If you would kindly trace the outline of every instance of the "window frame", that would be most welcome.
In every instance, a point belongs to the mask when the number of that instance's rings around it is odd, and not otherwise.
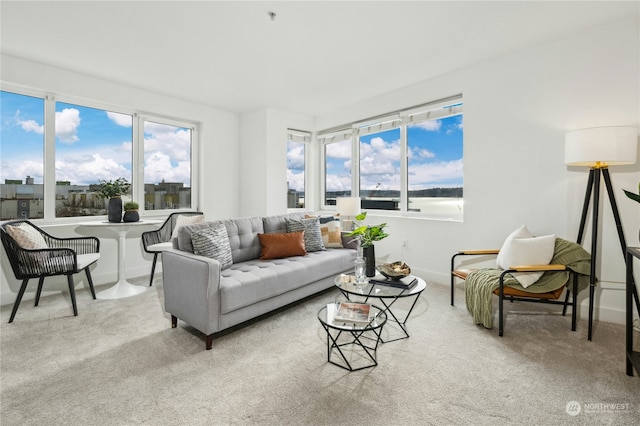
[[[351,195],[355,197],[360,196],[360,136],[396,128],[400,128],[400,197],[398,210],[370,209],[377,214],[392,216],[414,217],[425,219],[464,222],[464,209],[459,218],[447,218],[435,217],[427,212],[409,211],[408,206],[409,195],[408,186],[408,173],[410,172],[408,162],[408,147],[407,128],[411,124],[428,120],[435,120],[458,115],[464,116],[464,99],[462,93],[450,97],[388,113],[355,122],[349,125],[339,126],[317,132],[317,138],[320,148],[321,175],[320,180],[320,205],[323,210],[335,210],[335,205],[326,204],[326,145],[331,143],[330,139],[331,135],[351,129],[352,164],[351,173],[352,182]],[[430,112],[439,108],[443,108],[449,105],[453,106],[451,112]],[[415,118],[423,116],[427,118],[418,120]],[[464,204],[464,194],[461,200]]]
[[[304,201],[304,205],[301,207],[289,207],[288,198],[287,198],[286,207],[287,211],[303,211],[309,209],[309,178],[310,150],[312,139],[312,132],[303,130],[288,128],[285,142],[287,143],[286,154],[288,156],[288,142],[298,143],[304,145]],[[288,197],[289,188],[287,184],[287,197]],[[289,169],[288,164],[287,166],[287,172]]]
[[[55,172],[55,124],[56,102],[62,102],[117,113],[131,115],[133,119],[132,126],[132,183],[131,197],[135,200],[144,200],[144,120],[191,129],[191,151],[190,155],[191,169],[191,206],[187,208],[174,209],[144,210],[144,202],[140,203],[140,217],[160,216],[179,211],[198,211],[200,203],[200,163],[198,162],[200,145],[199,132],[200,123],[137,110],[121,106],[75,96],[58,94],[52,92],[1,82],[0,90],[16,94],[44,99],[44,167],[43,180],[44,202],[44,214],[42,218],[28,220],[41,223],[75,223],[79,221],[89,221],[103,219],[108,215],[97,216],[56,217],[55,208],[56,179]]]

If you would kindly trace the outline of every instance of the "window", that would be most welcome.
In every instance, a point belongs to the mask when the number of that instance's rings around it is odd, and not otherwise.
[[[144,117],[129,111],[68,102],[44,95],[35,97],[2,90],[1,95],[2,106],[1,161],[1,183],[2,221],[20,217],[32,219],[106,215],[107,200],[99,199],[95,196],[95,185],[104,180],[127,179],[132,185],[132,194],[126,197],[138,202],[142,210],[192,209],[193,159],[197,130],[192,124],[148,116]]]
[[[359,192],[361,199],[361,208],[368,209],[399,210],[402,176],[401,172],[400,133],[400,127],[379,131],[374,129],[399,126],[399,122],[394,120],[388,123],[378,123],[364,127],[360,127],[358,131],[359,137],[359,156],[360,160],[359,171],[360,182],[359,187]]]
[[[308,132],[288,129],[287,140],[287,208],[305,208],[305,166],[306,144],[310,142],[312,135]]]
[[[432,218],[461,220],[463,204],[463,137],[462,104],[448,108],[429,112],[434,116],[445,116],[441,118],[430,119],[427,113],[408,118],[411,123],[407,125],[407,139],[408,189],[407,210],[424,213]]]
[[[151,121],[144,121],[144,197],[146,210],[191,208],[191,161],[192,129]]]
[[[345,131],[343,137],[335,136],[341,132],[329,131],[319,132],[318,139],[324,146],[322,153],[324,165],[324,207],[335,205],[335,196],[352,195],[361,197],[363,210],[392,210],[428,218],[451,220],[462,220],[463,208],[463,107],[461,95],[451,98],[388,114],[383,116],[353,124],[350,133]],[[341,184],[349,180],[352,186],[339,187],[337,181]],[[349,172],[337,172],[340,166],[349,168]],[[342,154],[342,164],[337,160]],[[353,153],[351,158],[344,153]],[[357,162],[350,160],[357,157]]]
[[[0,91],[1,114],[0,135],[0,144],[1,162],[0,166],[1,192],[0,198],[1,214],[0,220],[21,219],[38,219],[44,217],[44,116],[45,102],[44,98],[24,95],[5,91]]]
[[[56,184],[55,197],[55,217],[66,217],[105,215],[108,200],[96,198],[93,186],[102,180],[113,180],[123,178],[132,183],[132,166],[133,116],[69,103],[56,102],[55,117],[55,178]]]
[[[336,197],[350,196],[352,191],[352,176],[351,172],[352,164],[352,146],[351,139],[352,131],[349,129],[336,132],[326,133],[318,136],[318,140],[323,148],[324,164],[324,179],[323,183],[324,205],[336,205]]]

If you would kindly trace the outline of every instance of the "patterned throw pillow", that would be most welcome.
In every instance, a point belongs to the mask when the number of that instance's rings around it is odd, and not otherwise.
[[[232,253],[226,228],[222,222],[214,226],[197,231],[191,234],[192,243],[195,254],[212,258],[218,260],[221,264],[221,269],[225,269],[233,264]]]
[[[19,226],[7,225],[6,229],[8,233],[17,243],[21,247],[25,249],[46,249],[48,246],[41,233],[31,226],[26,223],[21,223]]]
[[[335,216],[319,217],[320,227],[324,248],[344,248],[342,240],[342,235],[341,224],[339,215]],[[305,215],[305,218],[313,218],[318,217],[311,215]]]
[[[204,222],[204,215],[178,215],[176,219],[176,223],[173,230],[171,239],[178,237],[178,231],[181,226],[195,224],[199,224]]]
[[[287,232],[291,232],[304,231],[304,238],[305,248],[307,252],[311,252],[325,250],[325,247],[323,243],[322,235],[320,229],[319,218],[296,219],[292,219],[286,218]]]

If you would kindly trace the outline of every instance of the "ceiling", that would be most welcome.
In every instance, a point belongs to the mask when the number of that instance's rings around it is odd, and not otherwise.
[[[207,1],[93,1],[4,1],[0,3],[2,53],[52,65],[150,91],[235,112],[267,108],[312,115],[317,115],[448,72],[560,36],[630,16],[638,16],[640,8],[638,1],[615,2],[609,1],[495,1]],[[273,21],[268,12],[276,13]]]

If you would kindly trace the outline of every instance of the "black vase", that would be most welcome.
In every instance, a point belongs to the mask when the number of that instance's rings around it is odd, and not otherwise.
[[[137,210],[129,210],[124,212],[123,218],[123,222],[135,222],[139,221],[139,214]]]
[[[108,210],[108,221],[117,223],[122,221],[122,199],[118,197],[114,197],[109,199]]]
[[[375,254],[374,246],[363,247],[363,255],[365,259],[365,275],[368,277],[373,277],[376,275]]]

